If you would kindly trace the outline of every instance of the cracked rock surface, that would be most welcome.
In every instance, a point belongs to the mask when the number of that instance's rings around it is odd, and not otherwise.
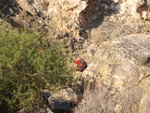
[[[0,0],[2,3],[6,4],[10,7],[5,9],[3,12],[5,15],[9,15],[12,20],[16,23],[22,25],[26,25],[30,27],[32,22],[36,20],[39,22],[39,27],[43,29],[43,28],[50,32],[51,37],[59,40],[63,39],[63,46],[67,49],[66,53],[70,55],[73,58],[78,55],[82,57],[86,60],[88,64],[88,68],[80,75],[91,83],[96,83],[96,86],[100,89],[97,91],[102,92],[99,100],[94,100],[97,102],[102,102],[102,112],[109,113],[113,112],[122,113],[130,113],[130,108],[133,108],[135,113],[149,113],[148,109],[150,108],[150,49],[150,0],[82,0],[13,0],[12,4],[4,0]],[[5,5],[0,5],[1,10]],[[82,111],[78,113],[86,113]],[[56,98],[56,103],[59,103]]]

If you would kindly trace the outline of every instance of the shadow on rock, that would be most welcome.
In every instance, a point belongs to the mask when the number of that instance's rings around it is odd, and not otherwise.
[[[80,14],[79,21],[79,25],[81,29],[80,34],[82,36],[86,35],[85,30],[89,30],[89,32],[94,28],[96,28],[100,26],[105,19],[106,21],[105,17],[110,16],[113,14],[118,14],[120,10],[120,6],[119,3],[115,2],[112,0],[90,0],[87,2],[87,6]]]
[[[49,106],[52,111],[52,112],[57,113],[71,113],[72,112],[72,108],[75,106],[73,102],[62,99],[59,99],[53,98],[49,100]]]

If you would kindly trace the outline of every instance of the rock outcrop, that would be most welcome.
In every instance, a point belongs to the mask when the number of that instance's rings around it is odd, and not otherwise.
[[[47,90],[43,91],[44,97],[47,102],[47,104],[53,113],[70,113],[72,112],[72,108],[77,104],[77,96],[76,94],[72,89],[68,88],[66,89],[62,89],[56,92],[51,94],[50,96],[49,91],[50,90],[45,91]]]
[[[65,52],[73,56],[79,55],[85,59],[88,64],[88,68],[82,73],[82,77],[86,79],[92,83],[96,82],[96,89],[98,87],[100,96],[98,101],[101,105],[101,112],[109,113],[113,112],[122,113],[128,113],[132,112],[137,113],[149,113],[150,103],[150,86],[150,19],[150,0],[82,0],[18,0],[14,0],[13,4],[17,4],[16,8],[19,7],[22,13],[16,13],[14,7],[11,7],[8,12],[12,9],[13,16],[11,17],[15,22],[19,22],[30,26],[31,23],[36,20],[38,21],[41,27],[46,26],[45,28],[49,31],[54,31],[51,35],[58,39],[63,39],[64,46],[69,50]],[[4,3],[6,1],[0,0]],[[90,95],[98,94],[94,93]],[[10,7],[11,5],[7,3]],[[28,19],[25,17],[28,16]]]
[[[96,83],[101,89],[99,94],[104,93],[104,92],[108,95],[107,104],[102,102],[104,100],[100,100],[101,105],[102,104],[106,104],[104,108],[102,109],[106,112],[115,112],[112,110],[115,110],[115,105],[116,107],[116,111],[118,111],[119,113],[126,112],[138,112],[140,113],[144,111],[144,113],[148,113],[149,99],[147,98],[149,94],[150,86],[149,88],[150,76],[150,63],[149,59],[150,53],[150,35],[136,34],[133,34],[121,37],[117,40],[109,41],[102,42],[95,52],[92,58],[92,60],[88,67],[82,74],[83,77],[91,76],[91,78],[95,78],[97,82]],[[113,107],[109,107],[109,103],[111,103]],[[120,112],[119,111],[120,107],[121,107],[121,111]],[[91,81],[94,82],[96,81]]]
[[[78,36],[79,33],[78,33],[76,29],[79,29],[79,26],[77,24],[79,15],[81,11],[85,9],[87,5],[86,2],[87,1],[78,0],[74,1],[74,0],[40,0],[17,0],[18,4],[25,10],[29,12],[33,15],[39,15],[45,19],[42,19],[41,21],[45,20],[44,21],[45,23],[52,26],[54,28],[60,31],[72,33],[74,36]]]

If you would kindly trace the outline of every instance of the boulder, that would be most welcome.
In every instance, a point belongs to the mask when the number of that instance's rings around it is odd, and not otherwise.
[[[48,96],[45,94],[50,94],[45,92],[44,94],[46,95],[44,96],[47,100],[47,103],[49,107],[53,113],[71,113],[72,109],[77,103],[77,96],[76,94],[72,89],[68,88],[66,89],[62,89],[58,91],[53,93],[49,96]]]

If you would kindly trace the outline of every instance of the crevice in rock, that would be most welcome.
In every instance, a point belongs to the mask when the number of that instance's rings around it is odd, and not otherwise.
[[[145,64],[146,64],[150,63],[150,57],[148,57],[144,63]]]
[[[138,9],[137,7],[137,12],[139,13],[142,18],[142,19],[147,20],[148,18],[147,17],[143,17],[143,12],[147,12],[149,7],[147,3],[147,0],[143,0],[139,5]],[[148,16],[148,14],[145,14],[145,16]]]
[[[105,18],[105,16],[112,16],[110,15],[119,13],[120,8],[119,4],[111,0],[89,0],[87,3],[87,7],[80,13],[79,20],[79,24],[82,29],[87,29],[91,30],[91,29],[99,27],[104,20]]]

